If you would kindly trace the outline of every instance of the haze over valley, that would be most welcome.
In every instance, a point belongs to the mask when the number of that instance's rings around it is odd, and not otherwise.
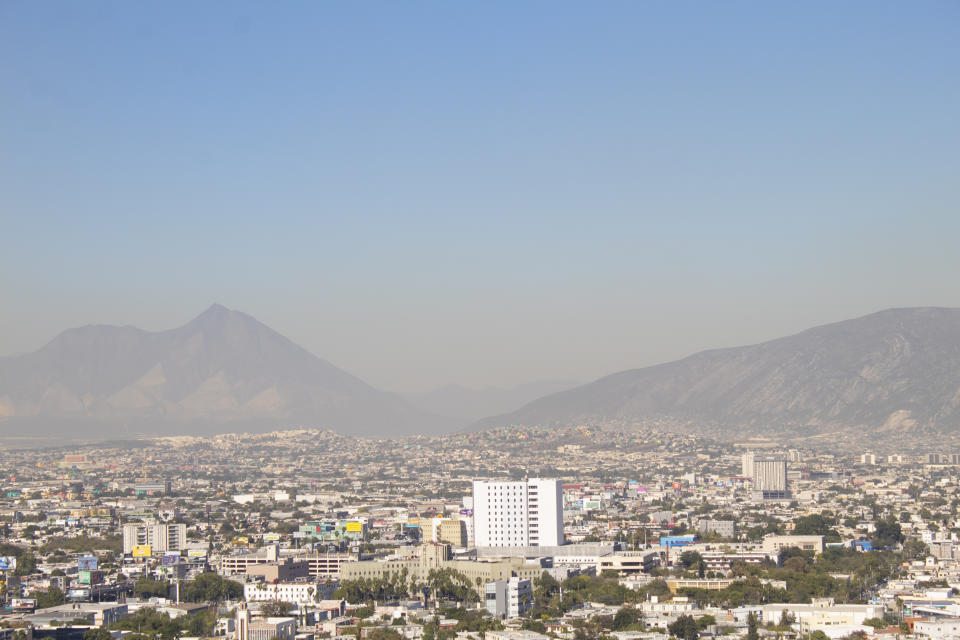
[[[0,433],[9,437],[28,431],[33,436],[129,437],[272,430],[283,427],[321,428],[355,436],[396,437],[513,425],[559,427],[579,425],[676,428],[729,440],[752,436],[799,437],[859,428],[879,436],[909,432],[956,432],[960,427],[960,310],[940,308],[892,309],[751,346],[705,351],[675,362],[610,374],[586,385],[560,381],[534,383],[513,389],[470,390],[452,385],[433,392],[396,394],[378,389],[301,348],[245,313],[214,305],[186,325],[163,332],[146,332],[133,327],[91,326],[66,330],[37,352],[0,359]]]

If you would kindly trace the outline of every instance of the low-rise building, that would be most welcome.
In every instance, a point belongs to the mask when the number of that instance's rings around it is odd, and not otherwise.
[[[518,618],[531,608],[533,604],[532,589],[532,582],[528,579],[524,580],[514,577],[504,580],[497,580],[486,583],[485,587],[484,600],[487,611],[497,618]]]
[[[821,554],[824,549],[824,536],[818,535],[769,535],[763,538],[762,546],[762,550],[766,552],[779,552],[784,549],[789,548],[798,548],[805,551],[813,551],[815,555]]]

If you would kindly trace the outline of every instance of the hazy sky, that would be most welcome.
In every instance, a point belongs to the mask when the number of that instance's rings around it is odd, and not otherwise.
[[[582,379],[684,356],[699,349],[750,343],[892,306],[960,306],[960,10],[959,2],[354,2],[41,2],[4,0],[0,13],[0,355],[36,349],[64,328],[90,323],[131,324],[155,331],[182,324],[214,302],[248,312],[317,354],[382,388],[414,391],[446,383],[503,385],[544,378]]]

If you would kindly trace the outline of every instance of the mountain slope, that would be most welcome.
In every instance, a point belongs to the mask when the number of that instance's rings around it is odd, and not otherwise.
[[[773,432],[816,433],[851,427],[885,430],[920,429],[951,431],[960,428],[960,309],[915,308],[886,310],[860,318],[814,328],[795,335],[756,345],[701,352],[679,361],[617,373],[578,388],[541,398],[514,412],[482,421],[478,427],[506,424],[570,424],[607,421],[628,422],[665,422],[719,435],[738,436]]]
[[[399,396],[380,391],[313,355],[249,316],[215,305],[183,327],[156,333],[129,327],[91,326],[67,330],[35,353],[0,359],[0,431],[28,427],[58,431],[73,426],[104,431],[109,435],[159,429],[166,432],[241,430],[297,425],[327,427],[356,435],[374,435],[437,432],[451,425],[406,403]]]

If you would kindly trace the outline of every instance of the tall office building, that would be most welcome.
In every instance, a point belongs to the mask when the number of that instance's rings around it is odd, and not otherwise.
[[[492,481],[473,481],[474,544],[478,547],[504,547],[555,546],[564,544],[562,486],[559,480],[534,478],[529,480],[504,482]]]
[[[749,451],[742,455],[742,468],[741,475],[745,478],[753,478],[754,470],[754,463],[755,455],[753,452]]]
[[[778,458],[766,458],[762,459],[755,459],[753,463],[753,479],[754,485],[753,489],[756,499],[783,499],[789,497],[787,482],[787,464],[785,460]]]
[[[123,535],[123,554],[132,554],[133,546],[150,545],[152,552],[180,551],[186,541],[186,524],[125,524],[122,531]]]
[[[781,459],[760,459],[754,461],[754,480],[755,486],[758,490],[767,491],[786,491],[787,487],[787,468],[786,461]]]

